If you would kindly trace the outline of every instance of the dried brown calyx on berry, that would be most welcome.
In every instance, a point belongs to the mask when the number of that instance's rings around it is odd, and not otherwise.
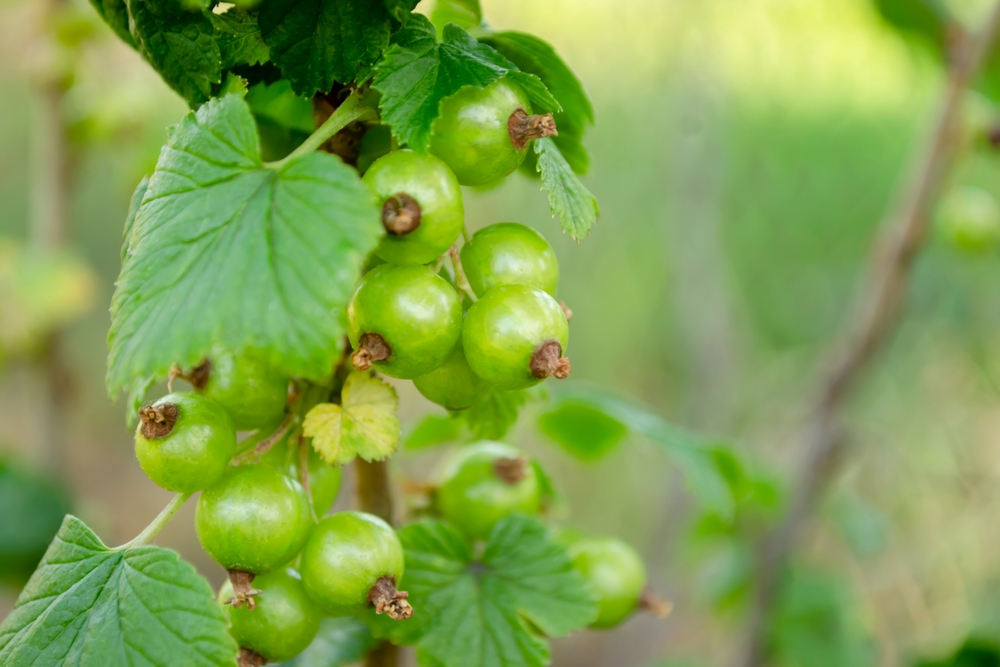
[[[558,135],[555,121],[551,113],[536,115],[529,115],[522,109],[516,109],[508,119],[508,132],[514,146],[519,150],[524,149],[531,140]]]
[[[543,379],[551,376],[561,380],[568,377],[571,371],[571,365],[569,359],[562,356],[562,344],[553,340],[545,342],[538,346],[531,357],[530,368],[533,377]]]
[[[421,209],[418,202],[412,197],[405,193],[397,193],[386,200],[382,208],[382,221],[387,232],[399,236],[408,234],[419,227],[421,220]]]
[[[414,610],[407,600],[408,592],[395,589],[395,577],[387,576],[378,579],[374,586],[369,590],[368,600],[375,608],[377,614],[385,613],[390,618],[397,621],[411,618]]]
[[[239,570],[229,570],[228,574],[230,582],[233,588],[233,596],[225,600],[225,604],[233,606],[235,608],[239,608],[245,604],[249,610],[253,611],[256,607],[255,595],[262,593],[261,591],[252,587],[252,583],[255,577],[255,573]]]
[[[365,371],[370,369],[373,362],[386,360],[390,358],[391,354],[391,348],[381,335],[373,333],[365,333],[359,339],[357,348],[351,356],[351,361],[357,371]]]
[[[523,457],[503,457],[496,460],[493,465],[494,471],[500,480],[509,485],[513,486],[527,477],[529,462],[528,458]]]
[[[173,403],[166,402],[147,406],[139,410],[140,426],[140,433],[148,440],[165,437],[171,433],[179,416],[179,406]]]

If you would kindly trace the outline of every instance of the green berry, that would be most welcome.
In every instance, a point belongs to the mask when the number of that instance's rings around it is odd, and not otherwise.
[[[472,371],[467,362],[460,341],[455,346],[448,358],[436,369],[427,374],[414,379],[414,385],[425,398],[450,410],[460,410],[468,408],[487,390],[487,384]]]
[[[541,508],[541,490],[535,469],[519,449],[499,442],[484,441],[462,448],[445,464],[435,496],[435,503],[442,516],[462,532],[473,539],[487,539],[498,521],[513,513],[537,514]]]
[[[567,377],[570,371],[569,360],[562,356],[568,344],[568,324],[562,307],[546,292],[524,285],[513,284],[497,286],[484,294],[468,312],[463,327],[462,340],[466,358],[473,371],[486,381],[503,389],[514,390],[527,388],[552,375],[560,379]]]
[[[386,613],[397,621],[411,616],[412,610],[403,595],[396,591],[395,586],[402,579],[404,564],[403,550],[397,535],[387,523],[378,517],[360,512],[340,512],[324,519],[316,527],[302,552],[300,569],[309,595],[330,615],[347,615],[374,605],[378,613]]]
[[[314,524],[307,496],[299,483],[274,467],[266,465],[245,465],[229,469],[216,484],[202,493],[197,506],[195,520],[196,533],[203,548],[212,558],[226,569],[257,574],[267,573],[291,561],[301,550]]]
[[[479,295],[483,295],[495,286],[508,284],[524,284],[544,291],[555,297],[558,284],[559,270],[555,252],[543,236],[533,229],[518,223],[507,222],[490,225],[476,232],[469,243],[461,249],[461,259],[465,273],[474,292]]]
[[[981,253],[997,248],[1000,244],[1000,205],[991,193],[978,187],[967,186],[952,189],[941,201],[938,214],[938,222],[945,237],[954,247],[971,254]]]
[[[374,252],[388,262],[399,264],[425,264],[438,258],[454,244],[461,232],[464,224],[464,212],[460,187],[455,177],[444,162],[431,155],[422,155],[409,151],[394,151],[376,161],[365,174],[364,181],[375,194],[382,205],[382,222],[388,232]]]
[[[590,626],[596,628],[611,628],[621,623],[637,609],[646,584],[646,570],[641,558],[632,547],[620,540],[609,538],[584,538],[573,541],[567,548],[574,566],[583,576],[597,597],[599,606],[598,617]]]
[[[525,158],[530,140],[556,134],[554,122],[551,115],[533,116],[527,95],[522,88],[508,79],[504,78],[483,88],[467,87],[448,97],[442,102],[439,116],[433,126],[430,147],[430,152],[445,161],[462,185],[483,185],[504,177],[514,171]]]
[[[206,359],[188,375],[197,392],[221,405],[230,414],[237,430],[254,430],[273,422],[280,417],[285,410],[288,396],[288,377],[278,371],[258,352],[244,350],[236,354],[220,346],[215,346]]]
[[[271,662],[290,660],[299,654],[313,641],[320,627],[321,613],[308,595],[299,574],[294,569],[286,568],[253,579],[253,586],[257,591],[253,598],[253,607],[249,604],[236,604],[233,588],[230,582],[225,583],[219,596],[224,603],[223,609],[230,625],[230,633],[242,649],[249,649]]]
[[[462,306],[455,289],[446,281],[424,266],[390,264],[377,267],[363,277],[348,307],[348,334],[355,351],[352,360],[358,371],[373,366],[390,377],[410,379],[426,374],[441,365],[450,353],[460,336],[462,324]]]
[[[333,505],[340,490],[342,478],[342,467],[326,464],[311,446],[307,445],[308,453],[308,472],[309,494],[312,499],[313,509],[317,517],[323,517]],[[270,465],[284,472],[293,479],[300,480],[299,465],[299,448],[295,443],[286,439],[272,447],[260,460],[261,464]]]
[[[135,452],[141,468],[156,484],[170,491],[188,493],[210,487],[224,473],[236,450],[236,432],[232,421],[226,411],[213,401],[192,393],[173,393],[140,410],[140,421],[135,434]]]

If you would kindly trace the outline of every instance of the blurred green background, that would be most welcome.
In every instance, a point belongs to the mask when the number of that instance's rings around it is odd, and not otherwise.
[[[632,395],[672,421],[732,443],[752,467],[750,489],[733,525],[699,514],[683,482],[660,450],[634,442],[594,464],[575,463],[537,435],[528,413],[509,438],[546,462],[571,508],[570,522],[624,538],[643,550],[656,586],[676,607],[667,621],[638,617],[614,632],[587,632],[556,642],[555,665],[699,667],[726,664],[737,646],[753,540],[779,505],[820,364],[842,324],[877,227],[925,133],[943,84],[943,72],[928,49],[895,33],[864,0],[482,0],[491,25],[534,33],[552,42],[581,77],[596,107],[597,123],[588,138],[594,167],[584,181],[601,202],[602,216],[592,235],[578,244],[561,234],[536,183],[517,175],[495,190],[465,193],[470,229],[506,219],[532,224],[551,240],[562,264],[561,297],[571,305],[574,380],[600,383]],[[995,252],[969,257],[934,238],[919,260],[904,323],[852,402],[850,454],[802,543],[772,631],[776,664],[791,667],[910,665],[948,655],[969,636],[1000,639],[1000,484],[1000,262]],[[39,343],[0,364],[0,453],[67,488],[74,509],[110,544],[125,542],[147,524],[170,496],[148,481],[135,463],[122,398],[112,405],[103,386],[108,307],[118,271],[122,229],[131,190],[153,168],[167,126],[180,120],[187,108],[134,53],[101,25],[86,2],[69,3],[80,19],[62,27],[74,63],[46,39],[45,2],[4,0],[0,2],[0,332],[25,316],[2,273],[18,260],[34,267],[41,259],[2,248],[27,242],[46,200],[46,104],[40,82],[54,70],[75,72],[61,105],[68,133],[59,141],[70,154],[68,249],[74,258],[58,264],[65,274],[28,292],[41,317],[70,321],[61,335],[63,397],[51,405]],[[224,573],[200,550],[192,530],[190,503],[160,537],[217,584]],[[1000,158],[975,150],[964,156],[953,181],[999,192]],[[403,476],[421,479],[438,453],[402,453],[392,462]],[[406,383],[398,383],[405,426],[434,409]],[[0,619],[9,611],[18,591],[0,587]],[[974,23],[983,3],[966,1],[955,6]],[[990,647],[985,659],[932,664],[994,665]],[[46,447],[54,428],[64,446]]]

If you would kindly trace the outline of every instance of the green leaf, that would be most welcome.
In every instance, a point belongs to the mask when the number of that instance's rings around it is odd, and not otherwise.
[[[342,667],[362,661],[367,650],[374,647],[376,642],[367,626],[357,619],[350,617],[324,618],[317,636],[307,649],[291,660],[277,664],[273,667]]]
[[[311,102],[307,99],[297,95],[292,91],[290,82],[283,79],[271,84],[260,83],[251,87],[246,98],[252,112],[257,119],[266,119],[274,123],[305,134],[311,134],[315,128]]]
[[[14,609],[0,627],[0,665],[107,667],[131,667],[138,665],[169,667],[182,664],[188,667],[232,667],[238,648],[227,632],[225,622],[208,583],[173,551],[151,546],[114,550],[108,549],[84,523],[68,515],[40,564],[19,597]]]
[[[388,45],[391,27],[389,14],[384,5],[373,0],[269,0],[261,5],[258,21],[264,40],[271,49],[271,57],[299,95],[310,96],[317,92],[329,92],[335,82],[350,83],[366,68],[373,64]]]
[[[373,249],[383,231],[374,197],[352,169],[330,154],[311,153],[279,165],[267,166],[260,161],[255,124],[246,103],[236,94],[212,100],[172,129],[135,221],[130,258],[124,267],[112,302],[107,385],[112,395],[137,377],[163,377],[174,362],[188,368],[205,356],[215,342],[237,349],[252,347],[264,350],[273,364],[289,375],[318,380],[328,375],[340,354],[345,328],[345,306],[360,274],[363,258]]]
[[[550,662],[550,646],[536,631],[555,638],[588,625],[596,615],[596,605],[587,585],[571,564],[565,550],[550,538],[547,526],[535,517],[513,515],[498,522],[479,559],[453,528],[440,521],[425,521],[400,528],[399,535],[405,550],[407,568],[404,583],[416,613],[411,621],[421,617],[419,647],[422,665],[428,661],[446,667],[506,667],[512,665],[539,667]]]
[[[171,1],[163,2],[156,0],[128,0],[132,20],[131,32],[139,51],[160,75],[167,84],[195,108],[212,97],[212,85],[221,83],[220,50],[214,36],[213,23],[200,11],[190,11]]]
[[[706,440],[671,424],[657,415],[628,400],[603,390],[585,385],[572,385],[558,388],[554,405],[586,406],[627,427],[630,435],[642,437],[667,451],[682,472],[691,491],[707,509],[727,521],[731,521],[734,515],[736,478],[740,476],[739,461],[730,449]]]
[[[406,435],[404,442],[404,448],[410,450],[422,449],[455,441],[461,437],[462,432],[460,420],[448,415],[428,414]]]
[[[343,387],[341,405],[325,403],[314,406],[305,417],[303,428],[304,434],[312,439],[312,445],[324,461],[332,465],[348,464],[356,455],[367,461],[384,460],[396,449],[400,432],[400,424],[397,416],[398,398],[394,389],[373,374],[355,372],[348,377]]]
[[[483,22],[482,12],[479,0],[436,0],[431,15],[431,20],[439,34],[443,33],[445,26],[450,23],[458,26],[463,29],[468,30],[482,26]]]
[[[269,60],[269,49],[262,39],[258,23],[256,10],[241,10],[234,7],[220,14],[208,11],[204,14],[210,19],[215,31],[215,39],[219,47],[222,69],[227,70],[240,65],[262,64]]]
[[[599,215],[599,208],[596,198],[585,188],[550,137],[536,140],[532,142],[537,159],[537,171],[540,173],[543,187],[548,193],[551,216],[560,218],[562,229],[575,240],[585,237],[596,223]]]
[[[464,422],[473,439],[488,439],[497,440],[503,438],[509,430],[517,421],[520,408],[527,402],[527,394],[523,391],[507,391],[491,388],[482,395],[471,407],[455,415]]]
[[[123,232],[123,242],[121,250],[121,263],[124,265],[129,249],[133,227],[141,204],[144,196],[148,188],[149,180],[149,175],[143,177],[131,196],[125,226]]]
[[[590,404],[570,398],[557,402],[548,410],[539,416],[539,430],[574,456],[585,461],[596,461],[612,451],[627,435],[628,429],[622,422]]]
[[[411,11],[418,5],[419,0],[383,0],[386,9],[392,17],[401,23],[405,24],[409,17]]]
[[[580,81],[551,45],[537,37],[519,32],[506,31],[491,33],[480,40],[492,46],[521,70],[538,76],[563,108],[554,115],[559,134],[552,139],[577,174],[584,173],[588,170],[590,162],[589,156],[582,143],[586,129],[594,123],[594,112],[590,101]]]
[[[416,14],[394,38],[393,43],[376,66],[373,87],[381,93],[380,106],[383,122],[391,126],[394,135],[400,142],[424,153],[429,144],[433,123],[439,115],[441,101],[465,86],[484,87],[507,75],[524,88],[537,111],[560,111],[559,104],[536,76],[519,71],[511,63],[489,46],[478,42],[455,24],[446,26],[442,42],[438,42],[434,28],[426,17]]]
[[[129,45],[135,48],[135,42],[129,30],[129,19],[128,8],[125,0],[90,0],[92,5],[105,22],[109,25],[116,35]]]

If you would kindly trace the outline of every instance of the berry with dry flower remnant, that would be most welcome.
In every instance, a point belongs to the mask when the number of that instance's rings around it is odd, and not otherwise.
[[[542,290],[518,284],[496,286],[479,299],[468,312],[463,327],[462,338],[466,359],[474,372],[486,381],[503,389],[514,390],[527,388],[550,376],[562,379],[568,377],[571,369],[569,360],[563,356],[568,342],[568,324],[564,310],[551,296]]]
[[[319,630],[321,615],[315,604],[307,594],[299,573],[289,567],[256,578],[254,582],[257,592],[253,610],[247,605],[236,606],[226,602],[233,599],[234,593],[231,582],[226,582],[220,591],[219,598],[230,626],[230,633],[241,648],[239,663],[242,667],[261,664],[260,659],[270,662],[279,662],[293,658],[309,646]]]
[[[535,514],[541,510],[541,490],[535,469],[526,456],[517,448],[498,442],[484,441],[460,449],[445,465],[435,495],[435,506],[450,523],[473,539],[487,539],[495,524],[501,519],[515,512]]]
[[[197,392],[221,405],[231,416],[237,430],[250,430],[260,428],[280,418],[286,407],[288,399],[288,377],[274,368],[259,351],[244,350],[237,354],[217,344],[202,362],[189,372],[175,374],[190,382]]]
[[[135,452],[141,468],[156,484],[170,491],[188,493],[206,488],[214,483],[224,472],[236,449],[236,432],[230,417],[220,405],[195,394],[178,392],[170,394],[139,410],[139,422],[135,435]]]
[[[392,528],[379,517],[361,512],[349,511],[331,515],[317,525],[302,552],[300,570],[308,593],[327,614],[344,615],[354,613],[368,607],[395,620],[404,620],[413,616],[413,609],[407,600],[408,594],[397,589],[403,575],[404,561],[402,545]]]
[[[217,483],[204,491],[199,499],[195,516],[196,533],[203,548],[215,561],[227,569],[234,591],[233,604],[239,606],[245,602],[253,608],[256,591],[252,586],[255,575],[269,572],[289,563],[302,549],[314,524],[308,499],[300,483],[271,465],[243,465],[229,469]]]
[[[464,225],[464,211],[460,187],[454,175],[443,161],[431,155],[422,155],[409,151],[394,151],[374,162],[365,174],[363,179],[382,203],[382,221],[387,233],[374,253],[388,262],[399,264],[425,264],[439,258],[458,238]]]
[[[387,264],[375,268],[362,278],[348,307],[348,334],[354,350],[351,361],[357,370],[366,370],[372,367],[391,377],[410,379],[426,374],[442,364],[458,341],[462,325],[462,306],[455,289],[446,281],[425,266]]]
[[[530,103],[524,90],[507,77],[485,87],[468,86],[448,97],[441,103],[440,114],[434,124],[430,147],[431,153],[441,158],[452,169],[461,185],[483,185],[504,177],[514,171],[525,159],[530,141],[558,134],[552,114],[532,115]]]

